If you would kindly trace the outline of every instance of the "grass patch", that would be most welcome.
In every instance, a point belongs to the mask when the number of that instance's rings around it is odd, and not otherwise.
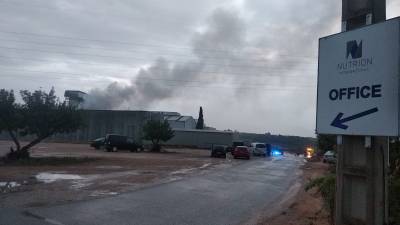
[[[98,158],[86,157],[32,157],[28,159],[22,159],[14,161],[11,161],[3,158],[2,161],[1,159],[3,165],[16,166],[54,166],[71,165],[92,162],[99,160]]]

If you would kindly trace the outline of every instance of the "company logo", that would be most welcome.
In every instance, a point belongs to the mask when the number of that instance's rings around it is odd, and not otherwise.
[[[346,61],[341,62],[337,64],[337,69],[340,74],[350,74],[368,71],[369,70],[369,66],[373,64],[373,58],[371,57],[363,57],[363,40],[349,40],[351,41],[347,41],[346,50],[346,55],[345,59]]]
[[[347,46],[346,57],[348,59],[350,55],[352,59],[357,59],[362,57],[362,46],[363,44],[362,39],[358,44],[356,40],[352,40],[347,42]]]

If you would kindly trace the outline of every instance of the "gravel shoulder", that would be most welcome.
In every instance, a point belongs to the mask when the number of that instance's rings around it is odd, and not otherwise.
[[[329,168],[329,165],[318,162],[308,162],[301,168],[303,172],[301,182],[292,186],[292,190],[288,191],[289,195],[278,204],[277,210],[272,210],[273,213],[265,213],[256,218],[252,224],[263,225],[280,225],[284,224],[289,225],[329,225],[329,217],[327,212],[323,207],[323,203],[320,194],[315,191],[317,190],[311,190],[307,193],[304,189],[309,180],[319,177],[328,172]]]

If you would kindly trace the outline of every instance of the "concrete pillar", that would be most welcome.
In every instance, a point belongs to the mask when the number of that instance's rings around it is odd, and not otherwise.
[[[389,142],[387,137],[349,136],[338,136],[337,182],[336,197],[336,214],[335,219],[337,225],[351,224],[382,225],[387,222],[387,184],[388,146]],[[386,4],[385,0],[342,0],[342,31],[347,31],[352,29],[386,20]]]

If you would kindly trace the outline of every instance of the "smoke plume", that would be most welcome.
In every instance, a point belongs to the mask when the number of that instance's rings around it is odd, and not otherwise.
[[[153,103],[173,97],[180,85],[188,85],[188,83],[181,83],[175,81],[191,81],[203,83],[189,83],[189,85],[212,85],[216,83],[230,86],[239,91],[241,97],[251,84],[256,88],[274,87],[284,88],[291,85],[303,85],[297,80],[288,81],[287,76],[304,76],[297,71],[298,67],[304,65],[305,60],[289,56],[294,55],[308,55],[314,53],[309,49],[316,49],[312,40],[317,32],[321,32],[324,26],[330,27],[331,19],[324,22],[316,21],[311,24],[298,24],[295,29],[277,24],[268,26],[262,25],[259,31],[265,35],[250,38],[246,34],[247,28],[244,20],[236,10],[216,9],[208,19],[205,28],[200,32],[194,33],[191,44],[192,53],[194,57],[182,63],[174,63],[166,58],[160,57],[148,67],[140,69],[137,74],[133,77],[128,85],[123,85],[115,82],[110,84],[104,89],[94,89],[89,92],[89,98],[86,104],[87,108],[106,109],[117,109],[125,104],[132,108],[145,109]],[[285,59],[279,55],[285,55]]]
[[[172,63],[167,58],[160,57],[147,68],[141,68],[128,85],[124,85],[117,82],[113,82],[103,89],[92,89],[89,94],[85,107],[93,109],[117,109],[124,104],[128,104],[135,108],[145,108],[152,103],[172,97],[178,88],[180,83],[174,83],[171,86],[171,81],[184,80],[184,81],[201,80],[202,76],[217,76],[219,72],[226,70],[226,67],[233,63],[237,64],[237,58],[236,56],[245,44],[245,26],[235,12],[219,9],[212,14],[208,21],[208,25],[204,31],[195,33],[192,39],[192,52],[195,57],[183,63]]]

